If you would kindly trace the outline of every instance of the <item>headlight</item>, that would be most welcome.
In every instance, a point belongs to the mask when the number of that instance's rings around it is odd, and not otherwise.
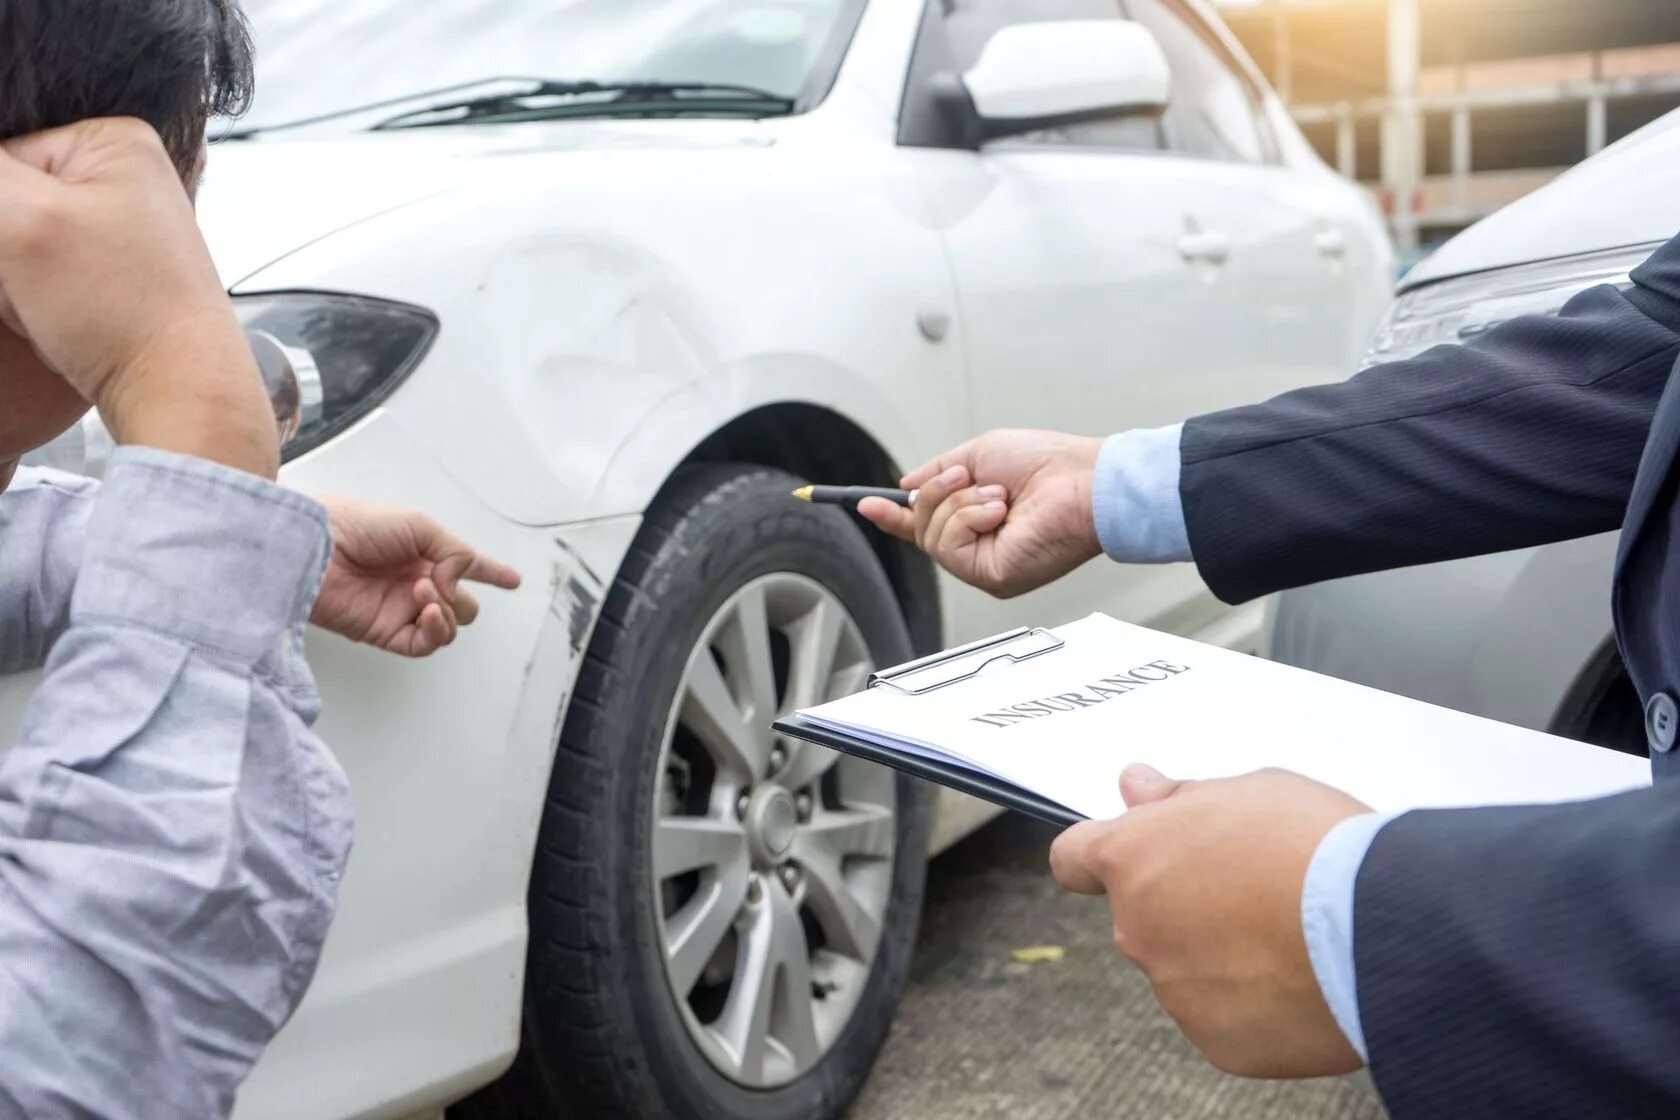
[[[313,293],[283,293],[235,297],[234,308],[245,327],[277,417],[284,460],[295,458],[340,434],[389,397],[424,356],[436,334],[438,320],[424,309],[362,297]],[[47,466],[96,477],[102,474],[113,443],[97,415],[90,413],[79,426],[24,459],[30,465]]]
[[[1630,285],[1629,273],[1661,247],[1661,242],[1644,246],[1600,252],[1496,270],[1425,285],[1398,297],[1385,316],[1360,368],[1412,357],[1437,344],[1465,342],[1507,321],[1525,315],[1554,315],[1576,294],[1601,284]]]
[[[253,343],[274,400],[283,435],[292,428],[283,445],[283,456],[288,460],[315,448],[347,429],[390,396],[425,354],[437,332],[437,319],[420,308],[360,297],[304,293],[235,297],[235,308],[248,330],[272,341],[291,368],[298,390],[295,398],[284,397],[284,383],[275,381],[273,350],[265,357],[261,343]]]

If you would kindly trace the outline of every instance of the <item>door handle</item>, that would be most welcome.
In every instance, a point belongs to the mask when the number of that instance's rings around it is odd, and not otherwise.
[[[1318,233],[1314,239],[1315,246],[1320,256],[1338,260],[1346,256],[1348,248],[1348,241],[1345,232],[1339,229],[1330,229]]]
[[[1188,262],[1198,262],[1221,265],[1229,259],[1231,250],[1229,237],[1218,231],[1199,231],[1183,234],[1178,241],[1178,249],[1183,259]]]

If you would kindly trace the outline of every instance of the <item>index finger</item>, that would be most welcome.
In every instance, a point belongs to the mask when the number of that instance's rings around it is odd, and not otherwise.
[[[510,565],[477,551],[460,542],[454,542],[456,547],[437,563],[432,575],[446,598],[453,600],[457,594],[457,583],[462,580],[481,583],[505,590],[516,590],[522,582],[521,574]]]
[[[457,581],[464,579],[508,590],[517,589],[521,582],[520,573],[510,565],[481,553],[428,516],[414,512],[407,515],[416,545],[422,557],[434,564],[433,578],[446,599],[454,600]]]

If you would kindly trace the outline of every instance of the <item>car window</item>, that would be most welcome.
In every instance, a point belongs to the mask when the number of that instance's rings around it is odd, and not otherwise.
[[[1261,97],[1235,59],[1204,22],[1180,0],[1124,0],[1129,16],[1153,32],[1167,57],[1172,72],[1173,92],[1164,120],[1169,144],[1176,150],[1216,159],[1257,163],[1270,161],[1271,145],[1261,115]]]
[[[946,37],[959,73],[974,66],[988,40],[1001,28],[1021,24],[1070,20],[1123,19],[1120,0],[939,0],[944,10]],[[998,145],[1072,146],[1137,150],[1157,150],[1164,146],[1160,122],[1151,118],[1130,117],[1042,129],[1010,138]]]
[[[863,0],[500,0],[427,0],[422,4],[348,2],[344,0],[242,0],[256,46],[256,94],[242,129],[270,128],[395,99],[415,99],[406,109],[422,108],[434,91],[532,76],[568,80],[720,83],[755,86],[813,106],[832,83],[863,7]]]

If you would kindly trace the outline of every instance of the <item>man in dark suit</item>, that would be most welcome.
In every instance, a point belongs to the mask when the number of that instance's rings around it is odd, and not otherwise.
[[[860,511],[882,528],[919,543],[955,575],[999,595],[1021,594],[1103,553],[1126,562],[1194,559],[1212,590],[1231,603],[1313,581],[1623,530],[1613,597],[1619,645],[1646,708],[1655,784],[1647,790],[1567,805],[1374,814],[1341,793],[1281,771],[1201,783],[1175,782],[1142,767],[1121,776],[1130,812],[1118,821],[1080,825],[1057,840],[1051,865],[1066,887],[1111,898],[1117,946],[1144,968],[1165,1008],[1216,1066],[1253,1077],[1313,1076],[1352,1070],[1365,1061],[1395,1117],[1680,1116],[1680,775],[1680,538],[1680,237],[1635,271],[1630,288],[1599,287],[1574,298],[1558,317],[1514,319],[1464,346],[1443,346],[1335,384],[1104,441],[1041,433],[993,432],[940,457],[904,480],[922,491],[914,512],[871,501]]]

